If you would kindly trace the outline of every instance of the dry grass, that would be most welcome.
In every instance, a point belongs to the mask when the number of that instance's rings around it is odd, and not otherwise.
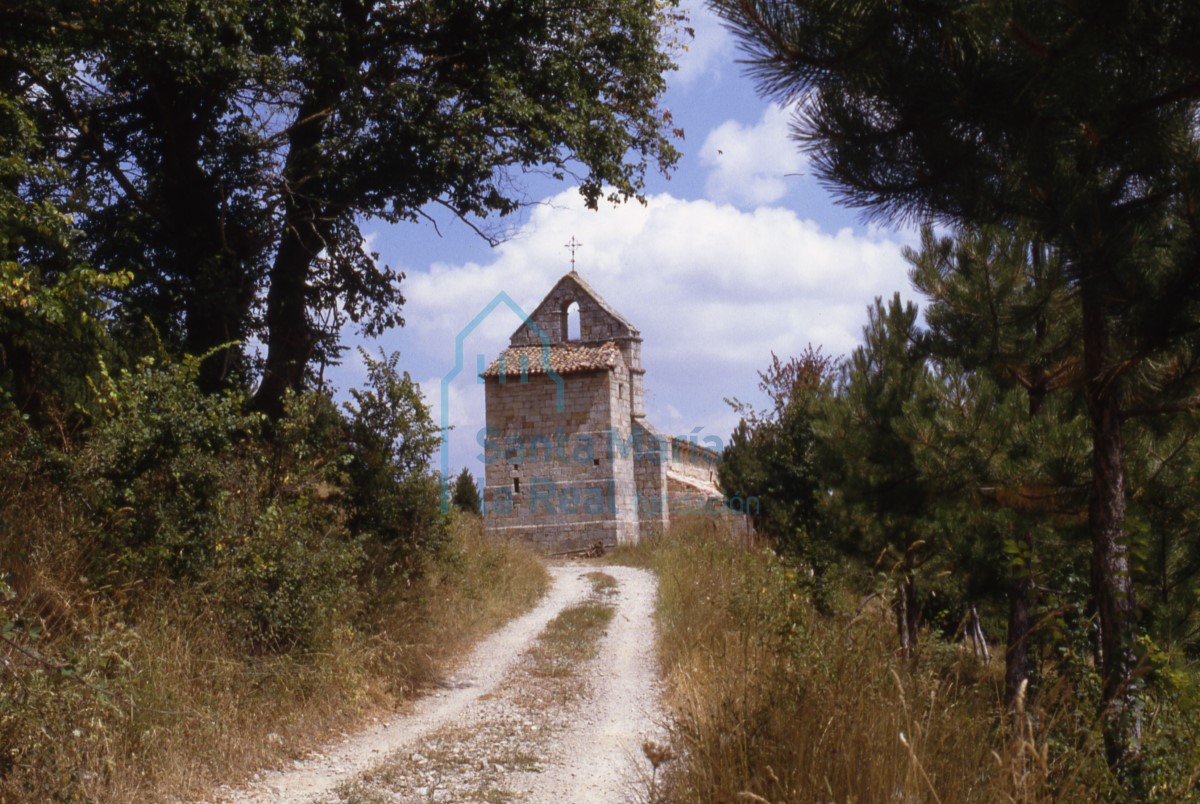
[[[1012,735],[1006,735],[1001,706],[1003,664],[985,665],[953,646],[928,644],[916,669],[894,655],[894,626],[883,606],[833,617],[818,616],[800,592],[793,570],[766,550],[733,543],[709,525],[676,530],[662,539],[618,552],[613,559],[652,566],[659,575],[660,650],[674,724],[674,749],[682,758],[666,765],[666,798],[673,801],[862,802],[1031,802],[1104,798],[1112,792],[1100,755],[1044,743],[1063,707],[1020,714]]]
[[[454,521],[449,546],[413,584],[376,608],[369,622],[344,622],[318,637],[315,650],[302,656],[254,656],[228,637],[228,629],[197,595],[172,588],[96,589],[83,582],[87,551],[72,535],[81,529],[60,506],[46,505],[47,517],[20,533],[0,528],[0,555],[4,556],[6,609],[42,633],[9,633],[0,658],[0,737],[9,747],[0,763],[0,801],[39,801],[53,799],[104,801],[165,800],[206,795],[218,783],[234,782],[255,769],[293,756],[390,708],[435,679],[482,635],[532,604],[543,595],[549,579],[540,560],[519,546],[486,540],[478,517],[460,517]],[[22,506],[34,504],[26,489]]]
[[[615,608],[601,599],[617,586],[611,575],[600,573],[589,573],[594,592],[590,599],[565,609],[549,622],[528,654],[531,676],[548,678],[562,678],[574,676],[580,664],[597,655],[599,639],[604,635],[614,615]]]
[[[494,539],[485,535],[481,516],[459,515],[452,522],[450,543],[436,562],[432,563],[413,587],[405,588],[395,601],[381,609],[373,630],[390,638],[378,640],[376,661],[384,666],[404,666],[405,678],[422,687],[444,674],[445,668],[458,659],[481,638],[502,623],[533,606],[546,593],[550,579],[541,559],[521,542]],[[396,692],[407,694],[408,688]]]
[[[585,577],[591,582],[593,593],[600,594],[614,594],[618,587],[618,582],[612,575],[598,571],[587,573]]]

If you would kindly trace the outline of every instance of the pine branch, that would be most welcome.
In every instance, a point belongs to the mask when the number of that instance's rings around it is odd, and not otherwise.
[[[1122,412],[1121,417],[1123,421],[1144,416],[1162,415],[1183,412],[1200,409],[1200,395],[1156,405],[1135,407]]]

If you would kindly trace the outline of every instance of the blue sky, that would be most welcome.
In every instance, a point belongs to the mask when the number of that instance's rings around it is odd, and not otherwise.
[[[576,269],[601,295],[642,331],[648,417],[660,430],[673,434],[699,433],[725,439],[738,419],[724,400],[730,396],[758,403],[757,372],[770,362],[772,350],[782,357],[800,353],[807,344],[822,345],[826,354],[847,354],[860,340],[868,303],[897,291],[912,296],[900,247],[916,240],[912,231],[890,231],[863,224],[856,212],[839,206],[807,171],[804,157],[788,137],[791,112],[760,98],[738,63],[736,41],[706,9],[689,8],[695,36],[671,80],[664,105],[686,132],[680,162],[670,178],[651,176],[646,203],[586,210],[574,186],[540,180],[527,189],[539,201],[521,217],[505,222],[512,235],[495,249],[449,215],[436,215],[439,233],[431,224],[365,224],[369,246],[384,262],[404,272],[405,326],[364,344],[370,350],[401,351],[400,365],[414,377],[437,416],[442,408],[441,379],[455,367],[455,338],[501,290],[529,313],[571,265],[567,241],[577,238]],[[487,362],[504,348],[519,319],[504,307],[489,315],[464,341],[465,370],[450,384],[447,409],[453,427],[447,447],[451,472],[466,466],[483,475],[476,436],[483,424],[483,386],[474,378],[478,355]],[[342,392],[365,380],[361,362],[353,351],[329,376]]]

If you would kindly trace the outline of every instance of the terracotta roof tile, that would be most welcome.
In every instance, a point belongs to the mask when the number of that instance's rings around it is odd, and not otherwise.
[[[509,348],[503,351],[498,359],[492,362],[481,376],[486,377],[498,377],[501,373],[501,362],[504,367],[505,376],[519,376],[523,373],[534,375],[546,373],[545,353],[548,352],[550,369],[561,374],[614,369],[620,359],[620,349],[611,341],[598,346],[586,345],[526,346]]]

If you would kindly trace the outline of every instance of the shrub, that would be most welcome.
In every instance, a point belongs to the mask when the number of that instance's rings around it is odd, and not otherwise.
[[[78,481],[95,513],[106,551],[98,557],[97,573],[116,571],[130,580],[186,582],[209,596],[210,604],[223,611],[232,634],[257,649],[288,650],[306,646],[313,633],[356,608],[356,579],[364,554],[346,526],[346,516],[337,500],[349,457],[344,426],[331,402],[316,393],[292,399],[273,446],[262,437],[263,418],[247,409],[243,398],[230,394],[215,396],[202,393],[196,384],[200,360],[188,357],[178,362],[146,357],[137,368],[114,377],[105,372],[98,393],[101,412],[90,440],[75,463]]]
[[[545,583],[537,559],[458,531],[452,540],[439,504],[440,480],[424,466],[437,435],[414,383],[395,370],[395,359],[373,363],[371,385],[342,410],[323,392],[289,397],[282,420],[267,424],[238,394],[206,395],[196,387],[200,359],[158,354],[119,372],[100,367],[79,420],[90,425],[71,439],[46,437],[46,428],[9,404],[0,406],[0,664],[0,800],[142,800],[154,798],[166,778],[189,797],[214,777],[269,761],[265,730],[296,738],[387,701],[433,674],[444,651],[531,600]],[[512,561],[524,583],[508,584]]]
[[[260,461],[229,453],[223,483],[241,480],[219,517],[240,538],[220,541],[211,572],[197,582],[123,581],[115,575],[84,578],[96,566],[97,528],[77,496],[65,495],[35,451],[22,444],[30,434],[19,418],[9,429],[0,413],[0,663],[0,801],[117,801],[200,800],[219,785],[351,728],[356,719],[438,678],[449,658],[460,653],[477,637],[535,602],[546,587],[546,574],[536,556],[516,545],[484,537],[479,517],[455,517],[442,548],[427,556],[419,578],[381,588],[383,602],[345,622],[361,599],[345,569],[357,548],[337,518],[325,518],[340,493],[322,485],[334,461],[325,449],[307,452],[299,445],[337,441],[321,424],[332,405],[315,398],[297,398],[288,425],[296,438],[274,458],[263,443],[245,445]]]
[[[212,568],[214,534],[220,530],[219,515],[223,498],[239,492],[226,471],[228,456],[238,442],[256,436],[262,428],[259,416],[246,411],[242,400],[232,395],[212,396],[202,393],[196,385],[200,361],[190,356],[177,363],[161,358],[147,357],[132,371],[122,371],[116,378],[103,369],[97,393],[98,418],[89,440],[76,461],[77,480],[97,518],[112,556],[123,571],[136,578],[148,578],[160,574],[173,579],[199,578]]]
[[[215,544],[216,566],[203,583],[224,609],[231,632],[254,649],[285,651],[311,647],[314,635],[325,626],[353,615],[359,607],[356,579],[364,555],[358,543],[351,539],[342,522],[306,496],[291,500],[273,500]]]
[[[440,483],[425,466],[438,445],[440,434],[417,386],[407,373],[398,371],[399,352],[376,360],[360,350],[368,371],[368,388],[351,390],[353,400],[344,405],[348,421],[350,456],[347,469],[352,530],[373,544],[377,556],[376,565],[390,571],[412,571],[419,554],[433,548],[445,538],[445,523],[440,508]]]

